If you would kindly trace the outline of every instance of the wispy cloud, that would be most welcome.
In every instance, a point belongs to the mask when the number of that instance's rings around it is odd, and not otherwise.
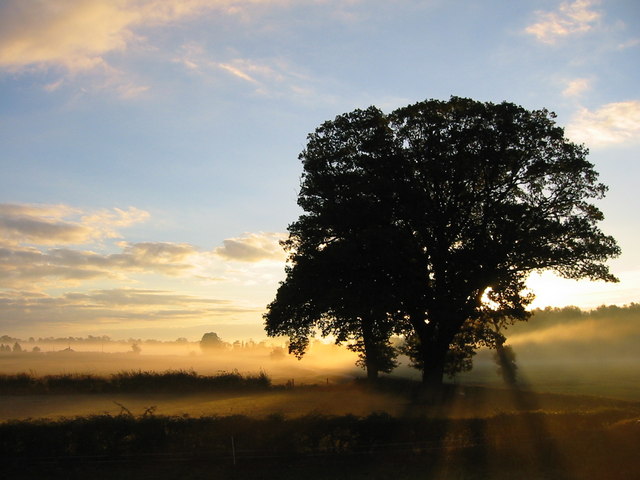
[[[240,67],[224,63],[221,63],[217,65],[222,69],[230,73],[234,76],[246,81],[256,84],[259,82],[247,73]]]
[[[533,35],[540,41],[544,43],[551,44],[555,43],[558,39],[590,31],[601,18],[601,13],[593,8],[599,3],[597,0],[576,0],[573,2],[563,2],[559,7],[557,11],[549,12],[537,12],[537,21],[525,29],[526,33]]]
[[[302,94],[304,97],[309,92],[311,80],[304,75],[299,73],[290,65],[282,59],[254,60],[249,59],[235,58],[225,63],[218,63],[218,67],[238,78],[251,83],[254,85],[254,92],[260,94],[268,96],[279,96],[283,95],[292,96]]]
[[[617,49],[619,50],[623,50],[640,46],[640,38],[633,38],[631,39],[623,42],[617,45]]]
[[[191,72],[218,80],[224,77],[230,78],[248,86],[252,93],[268,97],[285,97],[291,99],[303,100],[316,99],[322,96],[318,94],[315,80],[283,58],[267,58],[257,59],[236,57],[221,59],[210,53],[201,45],[196,43],[189,43],[182,46],[180,54],[172,60],[182,65]]]
[[[224,300],[217,300],[202,298],[179,294],[173,292],[144,289],[129,289],[117,288],[119,289],[99,290],[94,290],[89,292],[83,293],[72,292],[64,294],[61,298],[73,304],[88,306],[118,307],[122,306],[151,305],[174,306],[184,306],[196,304],[220,305],[229,304],[229,302]]]
[[[223,245],[214,250],[214,253],[225,259],[243,262],[256,262],[264,260],[271,260],[284,261],[285,253],[278,241],[285,239],[285,235],[280,233],[249,233],[241,237],[223,240]]]
[[[587,91],[591,89],[591,80],[583,78],[579,78],[568,81],[566,88],[562,91],[562,95],[566,97],[576,97],[581,95]]]
[[[640,138],[640,100],[627,101],[607,104],[594,111],[583,108],[573,117],[566,129],[567,136],[574,141],[585,143],[589,146],[597,146],[638,142]]]

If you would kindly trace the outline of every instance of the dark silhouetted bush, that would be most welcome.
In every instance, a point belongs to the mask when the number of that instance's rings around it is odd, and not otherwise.
[[[0,374],[0,394],[10,395],[15,394],[58,394],[81,393],[147,393],[196,392],[226,390],[259,390],[271,388],[271,380],[265,372],[243,375],[236,371],[232,372],[222,372],[216,375],[210,376],[199,375],[194,370],[173,370],[164,372],[142,371],[123,371],[106,377],[89,374],[68,374],[50,375],[39,377],[27,373],[11,374]]]

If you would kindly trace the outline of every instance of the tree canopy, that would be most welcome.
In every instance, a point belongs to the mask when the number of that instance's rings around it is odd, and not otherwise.
[[[204,334],[200,341],[200,347],[203,351],[208,352],[223,349],[228,345],[214,332],[209,332]]]
[[[374,344],[385,345],[391,333],[402,333],[412,339],[417,364],[423,369],[424,382],[439,384],[453,345],[472,347],[491,324],[499,329],[511,321],[528,318],[526,308],[533,298],[524,286],[530,272],[551,270],[566,278],[616,281],[604,261],[620,253],[616,242],[597,227],[604,216],[592,202],[607,192],[587,158],[587,149],[568,141],[554,120],[555,115],[545,109],[530,111],[508,102],[495,104],[454,97],[447,101],[429,100],[395,110],[388,116],[375,107],[343,114],[321,125],[308,138],[306,149],[300,154],[304,169],[298,203],[305,212],[289,226],[289,238],[284,244],[290,254],[286,277],[265,316],[267,334],[291,336],[292,351],[302,352],[315,328],[341,339],[352,338],[366,341],[365,327],[374,332]]]

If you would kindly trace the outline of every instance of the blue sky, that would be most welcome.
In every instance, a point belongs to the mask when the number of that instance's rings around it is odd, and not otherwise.
[[[538,306],[575,304],[584,308],[639,301],[640,259],[637,187],[640,142],[640,6],[635,0],[517,1],[305,0],[2,0],[0,10],[0,331],[18,336],[110,334],[115,337],[197,338],[212,329],[228,339],[261,335],[261,315],[283,276],[284,256],[277,243],[300,212],[295,204],[302,166],[297,158],[313,128],[338,114],[374,104],[386,111],[427,98],[446,99],[454,95],[495,102],[507,100],[532,109],[545,107],[555,111],[570,138],[591,148],[590,159],[611,191],[599,205],[605,213],[604,230],[618,239],[624,254],[610,263],[621,284],[560,281],[546,274],[531,280]]]

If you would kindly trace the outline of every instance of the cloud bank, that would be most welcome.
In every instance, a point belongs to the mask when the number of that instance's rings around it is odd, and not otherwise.
[[[25,291],[0,292],[0,321],[5,329],[16,326],[23,328],[28,324],[34,328],[43,327],[76,325],[80,330],[83,325],[94,327],[101,324],[105,325],[124,322],[129,323],[175,322],[200,321],[217,317],[258,312],[255,308],[250,308],[237,305],[227,300],[205,298],[161,290],[115,288],[82,292],[71,291],[58,296],[53,296]]]
[[[123,239],[123,229],[149,219],[149,213],[135,208],[88,211],[64,205],[0,204],[0,324],[5,328],[24,328],[30,325],[53,326],[106,324],[155,321],[162,322],[181,321],[194,323],[217,317],[258,316],[264,305],[244,290],[278,284],[275,269],[281,273],[285,255],[279,243],[286,235],[278,233],[246,233],[241,236],[224,240],[221,246],[210,249],[202,249],[187,243],[152,241],[130,242]],[[211,298],[204,292],[210,291],[220,298]]]
[[[640,139],[640,101],[636,100],[620,102],[607,104],[594,111],[583,108],[572,118],[566,129],[567,136],[574,141],[587,144],[587,146],[601,146],[632,143],[637,143]]]
[[[158,26],[202,14],[215,9],[231,12],[251,4],[267,3],[258,1],[202,0],[58,0],[54,2],[37,0],[6,0],[0,9],[0,66],[14,70],[30,66],[63,66],[73,72],[102,67],[106,64],[104,56],[108,53],[125,50],[135,44],[144,42],[144,37],[135,33],[135,28],[143,26]]]
[[[104,238],[115,238],[119,236],[116,229],[129,226],[146,220],[149,216],[147,212],[131,207],[125,210],[117,208],[110,211],[103,210],[84,215],[80,210],[63,205],[52,205],[0,204],[0,244],[9,244],[22,243],[42,245],[59,245],[84,244]]]
[[[4,0],[0,5],[0,71],[21,72],[53,69],[65,76],[44,86],[46,91],[55,91],[66,83],[65,79],[73,78],[81,74],[97,75],[91,87],[96,90],[111,90],[126,98],[136,96],[147,90],[148,86],[139,84],[126,73],[114,66],[111,56],[131,50],[152,50],[156,48],[141,31],[186,21],[213,12],[221,14],[249,17],[249,10],[263,5],[288,4],[287,0],[60,0],[53,1],[38,0]]]
[[[49,285],[53,282],[61,282],[73,285],[89,280],[106,279],[125,281],[133,274],[213,278],[224,272],[226,261],[249,263],[268,261],[284,262],[285,254],[278,242],[284,238],[284,233],[247,233],[242,236],[223,240],[222,246],[209,250],[203,250],[186,243],[150,241],[132,243],[121,240],[110,246],[104,243],[110,239],[123,238],[119,230],[148,219],[149,213],[135,208],[105,210],[86,212],[63,205],[30,205],[0,204],[0,288],[19,288]],[[103,250],[117,248],[116,253],[108,253]],[[89,245],[94,248],[78,248]]]

